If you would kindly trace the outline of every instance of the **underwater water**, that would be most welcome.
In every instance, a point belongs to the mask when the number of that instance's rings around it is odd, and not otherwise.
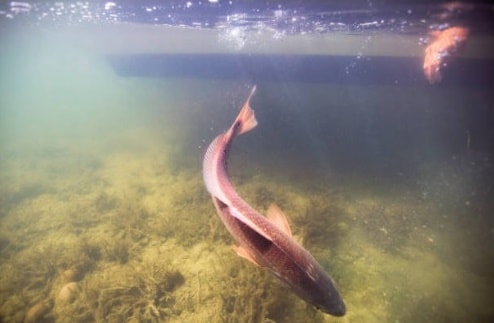
[[[274,20],[256,18],[255,27],[262,21],[273,42],[263,42],[258,29],[239,29],[236,25],[202,30],[208,19],[195,28],[163,29],[126,13],[127,22],[118,21],[108,10],[119,5],[109,2],[103,5],[105,24],[60,22],[32,23],[33,17],[24,17],[25,11],[41,15],[47,8],[12,2],[0,15],[0,322],[492,322],[494,318],[494,175],[494,97],[492,53],[482,53],[484,34],[471,40],[481,54],[471,49],[445,70],[441,83],[431,85],[423,75],[421,34],[412,36],[414,47],[402,50],[384,45],[405,40],[386,24],[357,36],[356,44],[364,53],[342,48],[352,33],[339,34],[332,49],[313,45],[334,41],[326,38],[332,27],[315,34],[304,34],[321,24],[301,25],[280,36],[291,12],[277,11]],[[260,125],[234,142],[229,165],[231,180],[241,196],[263,214],[272,202],[285,211],[294,235],[333,277],[347,306],[347,314],[339,319],[318,311],[293,294],[266,271],[237,256],[231,248],[234,241],[220,221],[202,181],[202,159],[208,144],[231,124],[255,83],[258,89],[251,103]],[[267,52],[250,52],[255,44]],[[180,24],[188,25],[183,16],[176,16]],[[383,48],[371,46],[379,38]],[[280,46],[271,53],[270,46]]]

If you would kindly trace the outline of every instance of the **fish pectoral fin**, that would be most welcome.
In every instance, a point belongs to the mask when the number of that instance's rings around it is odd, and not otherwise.
[[[286,217],[279,207],[274,203],[269,206],[267,213],[267,218],[275,225],[281,230],[287,234],[291,237],[293,236],[288,222]]]
[[[260,267],[262,266],[255,260],[255,259],[251,253],[245,248],[241,246],[237,246],[233,245],[232,247],[235,252],[241,257],[246,259],[256,265]]]

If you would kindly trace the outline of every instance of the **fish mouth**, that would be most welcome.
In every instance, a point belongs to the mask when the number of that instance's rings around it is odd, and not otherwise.
[[[345,303],[341,303],[338,307],[334,308],[332,308],[332,312],[329,314],[332,314],[334,316],[340,317],[345,315],[346,313],[346,308],[344,304]]]
[[[317,309],[322,311],[328,314],[338,317],[344,316],[346,313],[346,307],[344,303],[340,302],[336,304],[331,304],[327,306],[315,306]]]

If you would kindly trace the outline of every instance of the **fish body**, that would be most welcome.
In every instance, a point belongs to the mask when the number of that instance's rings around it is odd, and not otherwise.
[[[285,216],[279,208],[273,205],[269,209],[266,217],[262,215],[241,198],[235,190],[228,177],[227,166],[227,161],[232,142],[237,136],[249,131],[256,127],[257,123],[254,112],[250,106],[250,101],[255,91],[255,86],[249,97],[231,126],[227,131],[217,136],[208,147],[203,162],[203,177],[208,191],[212,197],[213,203],[219,216],[230,233],[240,245],[234,248],[237,253],[255,264],[268,269],[278,278],[287,285],[300,297],[322,311],[337,316],[342,316],[346,313],[345,305],[333,281],[322,267],[307,250],[294,240]]]

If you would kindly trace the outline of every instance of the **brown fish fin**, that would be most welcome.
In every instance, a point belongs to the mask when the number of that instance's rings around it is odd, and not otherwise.
[[[274,203],[269,206],[267,213],[267,218],[280,229],[291,237],[292,237],[292,232],[286,217],[279,207],[275,204]]]
[[[250,101],[256,89],[256,86],[254,86],[249,96],[234,122],[233,126],[239,126],[237,134],[240,135],[247,132],[251,130],[257,126],[257,121],[255,117],[255,113],[250,106]]]
[[[241,257],[246,259],[256,265],[260,267],[262,266],[255,260],[255,259],[249,251],[245,248],[241,246],[237,246],[233,245],[232,247],[235,252]]]

